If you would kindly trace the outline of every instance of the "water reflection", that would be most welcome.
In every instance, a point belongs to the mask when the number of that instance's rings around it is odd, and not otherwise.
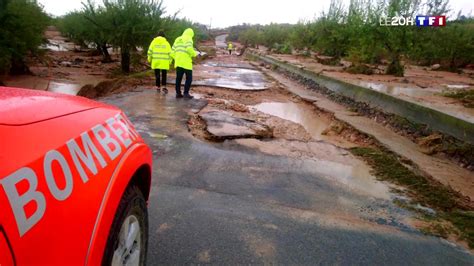
[[[294,122],[303,126],[308,133],[316,140],[322,140],[323,137],[322,132],[329,126],[328,122],[306,108],[302,107],[302,106],[292,102],[265,102],[257,105],[253,106],[258,111],[284,119]]]

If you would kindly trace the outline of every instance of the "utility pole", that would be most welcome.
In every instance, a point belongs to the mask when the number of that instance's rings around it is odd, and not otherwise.
[[[208,28],[208,33],[210,37],[211,34],[212,20],[212,16],[210,19],[209,27]]]

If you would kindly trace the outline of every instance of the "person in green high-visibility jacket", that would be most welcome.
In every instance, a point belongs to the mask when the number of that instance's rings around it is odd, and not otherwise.
[[[232,54],[233,46],[232,42],[229,42],[227,48],[230,56]]]
[[[167,72],[169,69],[172,61],[171,52],[171,47],[169,43],[166,39],[163,31],[160,31],[157,37],[153,39],[149,47],[148,52],[148,61],[155,73],[157,91],[160,92],[160,84],[164,93],[167,93],[168,91],[166,87],[167,79]],[[160,73],[161,75],[161,85],[160,83]]]
[[[192,81],[192,58],[196,57],[199,54],[194,50],[193,43],[194,32],[190,27],[184,31],[182,35],[177,38],[174,42],[171,55],[174,58],[176,71],[176,98],[185,98],[189,99],[194,98],[189,93]],[[186,79],[184,89],[184,94],[181,94],[181,82],[184,75],[186,75]]]

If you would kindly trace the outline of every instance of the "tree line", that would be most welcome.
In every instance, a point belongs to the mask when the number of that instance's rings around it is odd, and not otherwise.
[[[197,40],[208,38],[205,26],[197,24],[185,19],[177,18],[177,14],[169,16],[165,16],[165,9],[161,0],[103,0],[101,5],[97,5],[89,0],[83,4],[83,10],[72,12],[58,19],[57,25],[64,36],[83,46],[94,46],[103,56],[103,62],[109,62],[112,60],[107,49],[111,47],[120,49],[122,72],[129,72],[131,53],[136,52],[138,48],[147,49],[150,42],[160,30],[164,30],[166,37],[171,44],[186,28],[191,27],[195,30]]]
[[[145,58],[145,54],[149,44],[160,30],[164,30],[168,39],[172,43],[186,28],[190,27],[194,28],[196,40],[208,38],[206,27],[192,22],[186,19],[178,18],[178,14],[166,15],[162,0],[102,0],[99,5],[90,0],[84,1],[81,10],[71,12],[61,17],[52,18],[47,15],[40,4],[35,0],[0,0],[0,68],[0,75],[7,74],[16,74],[29,72],[24,60],[28,56],[35,56],[41,53],[40,45],[47,42],[44,36],[44,31],[48,25],[56,25],[64,36],[81,46],[97,49],[103,55],[103,62],[110,62],[112,59],[109,53],[109,48],[116,48],[120,53],[122,71],[127,73],[130,71],[131,55],[136,54],[141,58]]]
[[[230,28],[229,40],[239,41],[245,45],[257,47],[263,45],[279,53],[290,53],[295,50],[308,54],[312,51],[320,54],[347,59],[355,65],[368,64],[378,64],[388,60],[386,73],[402,77],[404,73],[403,61],[422,65],[440,64],[443,69],[456,71],[460,68],[474,63],[474,18],[459,15],[454,19],[449,20],[446,27],[430,27],[402,26],[394,27],[380,26],[380,18],[400,16],[407,17],[416,17],[416,15],[446,15],[450,14],[449,5],[449,0],[351,0],[348,6],[344,6],[342,0],[332,0],[328,10],[322,13],[318,18],[308,21],[301,21],[295,25],[286,24],[254,25],[244,24]]]

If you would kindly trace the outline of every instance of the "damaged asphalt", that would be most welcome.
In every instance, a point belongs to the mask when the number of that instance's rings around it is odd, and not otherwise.
[[[187,123],[190,114],[206,106],[205,100],[177,100],[171,95],[161,95],[152,90],[141,90],[107,97],[100,100],[119,107],[124,111],[153,150],[154,160],[153,180],[149,204],[149,232],[148,265],[167,264],[270,264],[391,264],[474,265],[474,258],[469,252],[442,239],[424,235],[406,223],[413,215],[392,203],[393,196],[389,193],[384,197],[352,189],[343,182],[328,175],[324,165],[310,160],[269,155],[254,149],[238,145],[235,141],[212,143],[195,138],[188,132]]]

